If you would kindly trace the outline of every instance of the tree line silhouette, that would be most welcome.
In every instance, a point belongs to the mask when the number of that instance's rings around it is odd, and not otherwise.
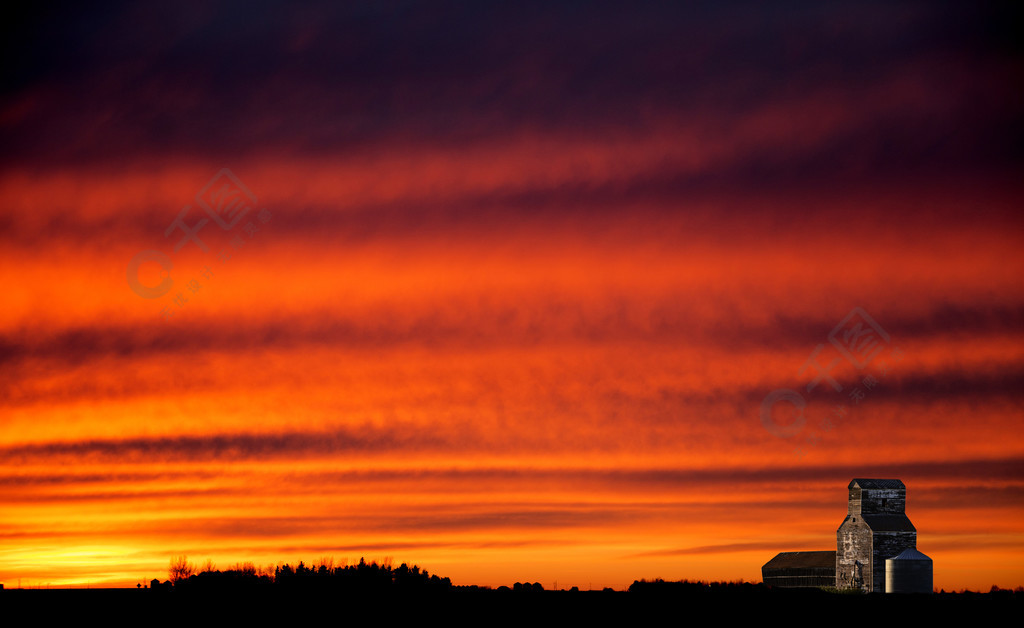
[[[152,581],[151,587],[155,589],[198,590],[262,589],[289,590],[331,589],[360,592],[413,591],[434,592],[452,589],[451,578],[437,576],[415,565],[404,563],[394,568],[388,559],[381,563],[374,561],[367,563],[363,557],[354,565],[335,565],[333,559],[325,558],[312,565],[307,565],[302,560],[295,566],[285,564],[274,567],[259,567],[251,562],[237,563],[231,568],[219,570],[209,561],[201,568],[188,561],[187,557],[181,556],[171,560],[167,582]]]
[[[470,586],[454,586],[449,578],[432,574],[416,565],[404,563],[395,568],[389,559],[368,562],[362,557],[358,563],[336,565],[333,558],[322,558],[309,566],[302,560],[295,566],[288,564],[258,566],[251,562],[240,562],[224,570],[217,569],[209,559],[202,567],[189,561],[185,555],[171,560],[166,583],[154,579],[149,587],[156,590],[205,591],[213,593],[236,591],[263,591],[301,594],[308,591],[319,592],[369,594],[422,592],[431,594],[449,591],[490,591],[490,587]],[[826,589],[776,589],[765,584],[741,581],[725,582],[646,580],[633,581],[627,590],[633,598],[716,599],[736,599],[765,601],[798,597],[808,604],[811,597],[820,600],[835,598],[837,591]],[[940,591],[936,598],[968,598],[976,596],[992,599],[1003,599],[1019,604],[1024,602],[1024,588],[1006,590],[993,586],[988,595],[965,591],[958,593]],[[512,587],[502,586],[493,591],[522,593],[545,592],[541,583],[517,582]],[[576,586],[565,593],[579,592]],[[606,588],[602,593],[615,593],[612,589]]]

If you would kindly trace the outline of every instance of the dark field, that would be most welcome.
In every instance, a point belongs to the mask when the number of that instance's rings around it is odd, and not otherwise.
[[[809,591],[772,590],[751,585],[720,591],[682,591],[669,588],[645,591],[561,591],[519,592],[458,587],[437,593],[364,593],[312,591],[235,591],[226,593],[114,589],[0,590],[0,605],[5,619],[19,618],[18,625],[97,619],[105,623],[233,625],[249,624],[280,625],[361,621],[419,621],[438,618],[447,623],[486,625],[513,622],[624,624],[628,625],[755,621],[760,622],[782,620],[799,624],[849,624],[866,621],[886,625],[896,621],[963,620],[978,624],[989,624],[1002,617],[1020,617],[1024,594],[1005,591],[990,593],[953,593],[926,595],[851,595]]]

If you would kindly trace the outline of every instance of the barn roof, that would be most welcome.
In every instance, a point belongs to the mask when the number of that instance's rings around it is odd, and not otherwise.
[[[863,489],[905,489],[904,483],[898,479],[876,479],[854,478],[848,488],[852,488],[856,485]]]
[[[782,552],[778,554],[762,567],[764,569],[818,568],[835,568],[836,560],[836,551],[799,551],[797,552]]]
[[[876,532],[881,531],[910,531],[917,532],[915,528],[908,517],[904,514],[863,514],[862,517],[872,531]]]

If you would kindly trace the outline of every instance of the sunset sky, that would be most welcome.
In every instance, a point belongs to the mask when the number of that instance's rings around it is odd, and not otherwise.
[[[0,129],[0,584],[30,586],[130,586],[166,574],[172,555],[218,564],[372,559],[416,563],[459,584],[623,587],[640,578],[760,581],[760,567],[779,551],[834,549],[852,477],[901,478],[920,550],[934,559],[936,589],[1024,586],[1024,61],[1008,4],[875,3],[794,5],[582,2],[237,3],[62,3],[3,22]],[[876,355],[860,368],[838,349],[850,314],[881,329]],[[205,208],[219,189],[244,202],[236,219]],[[762,409],[766,395],[785,388],[807,400],[802,420],[788,401]],[[815,384],[816,364],[833,369]]]

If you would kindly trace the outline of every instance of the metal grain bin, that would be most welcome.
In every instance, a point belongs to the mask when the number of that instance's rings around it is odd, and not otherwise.
[[[933,593],[933,562],[929,557],[915,549],[908,548],[896,556],[885,561],[885,569],[886,593]]]

